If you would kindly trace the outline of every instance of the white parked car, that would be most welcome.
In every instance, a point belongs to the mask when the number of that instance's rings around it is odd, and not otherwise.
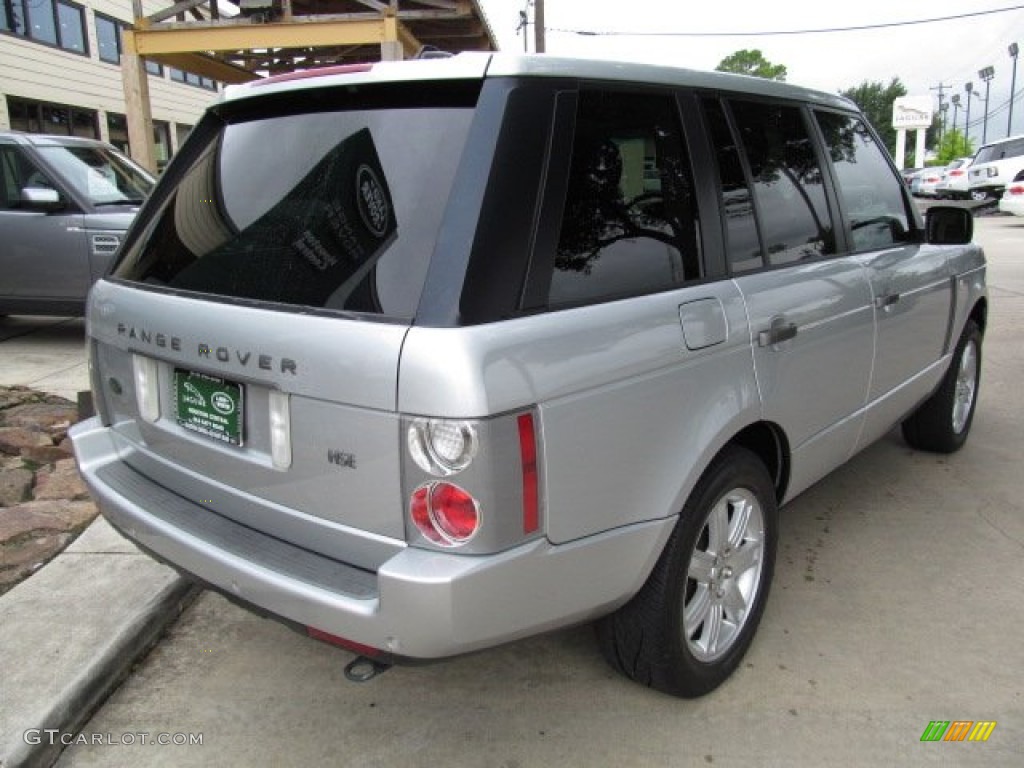
[[[961,199],[970,199],[969,180],[969,167],[973,161],[973,157],[962,157],[953,161],[947,166],[939,182],[936,186],[936,197],[940,198]],[[984,192],[979,192],[979,199],[984,199],[986,195]]]
[[[975,156],[975,160],[969,171],[969,187],[973,198],[977,199],[974,195],[984,193],[987,197],[1001,198],[1004,189],[1024,167],[1024,134],[989,143],[982,147]]]
[[[943,167],[932,167],[923,169],[915,175],[912,181],[911,188],[912,193],[916,196],[923,197],[937,197],[937,187],[942,178],[945,168]]]
[[[1006,188],[999,202],[999,209],[1001,212],[1008,213],[1018,216],[1024,216],[1024,171],[1020,171],[1015,177],[1013,181]]]

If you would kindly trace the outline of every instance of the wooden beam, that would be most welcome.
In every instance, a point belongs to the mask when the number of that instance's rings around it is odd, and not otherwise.
[[[130,153],[133,159],[155,175],[157,167],[148,83],[148,76],[145,70],[145,62],[128,43],[129,38],[134,34],[132,30],[122,30],[123,50],[121,58],[121,66]]]
[[[388,4],[377,0],[355,0],[360,4],[370,8],[381,13],[384,13],[389,10]]]
[[[170,7],[162,10],[142,19],[136,19],[135,26],[141,29],[149,28],[151,25],[167,19],[210,2],[215,5],[217,0],[181,0]]]
[[[387,40],[397,41],[397,31],[388,37],[385,27],[388,19],[317,23],[298,23],[298,16],[293,24],[274,23],[255,25],[202,25],[190,24],[187,29],[177,24],[170,28],[136,30],[134,35],[135,53],[150,57],[157,54],[205,51],[231,51],[267,48],[309,48],[334,45],[379,44]]]
[[[169,53],[147,57],[162,64],[228,84],[237,84],[262,79],[257,74],[234,64],[198,53]]]
[[[414,0],[417,4],[445,10],[454,11],[458,9],[458,4],[453,0]]]

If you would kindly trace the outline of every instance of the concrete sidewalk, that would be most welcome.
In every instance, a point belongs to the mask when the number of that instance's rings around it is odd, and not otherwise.
[[[64,740],[73,736],[195,594],[191,584],[142,553],[114,531],[104,519],[98,518],[76,541],[34,575],[0,597],[0,766],[50,766],[59,756]],[[23,385],[74,401],[78,392],[89,389],[83,323],[80,318],[15,318],[0,319],[0,384]]]
[[[3,694],[0,698],[0,766],[50,766],[63,748],[60,738],[70,739],[127,674],[137,659],[147,651],[194,596],[192,584],[140,552],[115,531],[100,517],[77,540],[36,574],[0,597],[0,657],[3,661]]]

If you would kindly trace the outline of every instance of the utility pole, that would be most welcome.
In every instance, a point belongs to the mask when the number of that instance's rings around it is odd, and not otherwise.
[[[939,110],[941,117],[938,144],[938,151],[941,152],[943,135],[945,131],[945,113],[948,108],[945,103],[945,89],[952,89],[952,85],[948,85],[940,83],[936,86],[929,89],[938,92],[938,98]]]
[[[546,49],[545,40],[544,0],[534,0],[535,7],[534,18],[535,42],[535,53],[544,53]]]
[[[954,93],[951,97],[951,102],[954,108],[953,125],[953,130],[955,135],[957,125],[958,111],[960,107],[960,93]],[[954,155],[959,154],[959,150],[956,144],[956,137],[954,136]],[[965,150],[963,154],[966,154],[966,147]]]

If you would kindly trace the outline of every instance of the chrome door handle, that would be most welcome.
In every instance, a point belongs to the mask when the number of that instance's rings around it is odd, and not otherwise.
[[[758,345],[761,347],[775,345],[794,338],[797,334],[798,328],[796,324],[791,323],[787,324],[781,319],[774,320],[770,329],[766,330],[760,331],[758,335]]]

